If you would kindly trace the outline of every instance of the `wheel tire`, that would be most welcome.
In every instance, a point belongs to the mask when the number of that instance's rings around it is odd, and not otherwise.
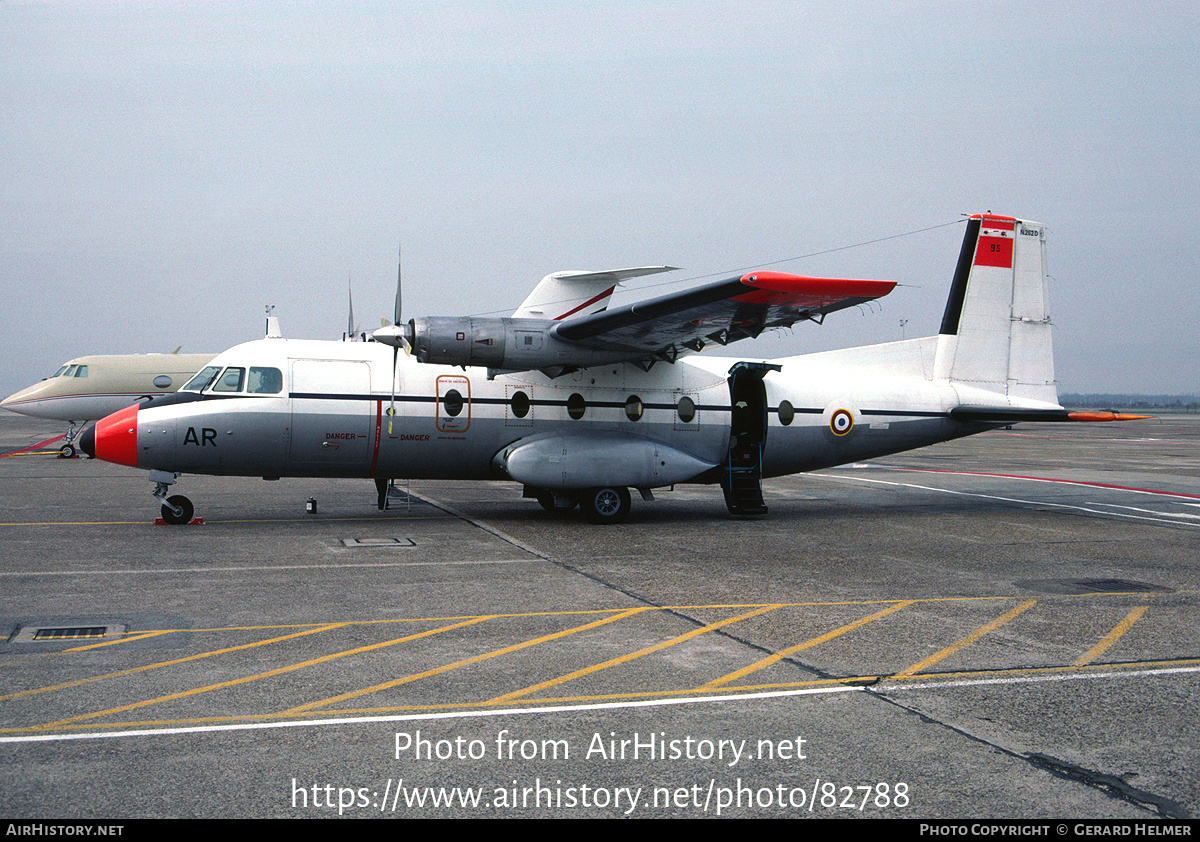
[[[573,501],[566,505],[556,505],[554,492],[547,490],[542,490],[536,495],[536,499],[543,509],[552,514],[561,515],[571,511],[577,503]]]
[[[68,459],[76,457],[76,450],[74,446],[70,444],[66,444],[59,450],[58,458],[63,459]]]
[[[626,487],[599,487],[588,490],[580,499],[580,506],[586,519],[594,524],[610,524],[623,522],[628,516],[631,506],[631,497]]]
[[[177,517],[170,506],[164,504],[161,508],[162,517],[165,522],[172,525],[182,525],[190,523],[194,514],[194,508],[192,503],[187,497],[180,495],[168,497],[168,503],[183,510]]]

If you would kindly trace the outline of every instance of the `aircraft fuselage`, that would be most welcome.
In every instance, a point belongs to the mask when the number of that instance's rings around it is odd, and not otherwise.
[[[553,379],[534,371],[488,378],[486,369],[423,365],[402,356],[392,396],[392,349],[376,343],[313,342],[273,339],[242,344],[213,359],[213,368],[274,369],[281,377],[278,393],[221,392],[183,393],[129,409],[107,425],[101,457],[146,469],[183,473],[258,476],[376,477],[426,479],[505,479],[495,464],[496,455],[511,443],[543,435],[581,436],[602,443],[630,439],[663,446],[713,468],[727,461],[734,415],[728,372],[734,358],[690,358],[644,370],[626,363],[591,368]],[[947,413],[959,400],[951,386],[907,374],[874,373],[834,362],[828,353],[777,360],[782,370],[764,374],[764,403],[746,409],[767,420],[761,467],[763,476],[791,474],[912,448],[982,429],[952,421]],[[647,488],[695,478],[672,475],[657,483],[650,474]]]

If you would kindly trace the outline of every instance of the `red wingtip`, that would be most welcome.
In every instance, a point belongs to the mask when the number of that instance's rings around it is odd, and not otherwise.
[[[810,298],[814,300],[830,301],[855,297],[875,299],[888,294],[897,284],[893,281],[811,277],[771,271],[760,271],[743,275],[740,282],[767,293],[779,293],[783,295]]]

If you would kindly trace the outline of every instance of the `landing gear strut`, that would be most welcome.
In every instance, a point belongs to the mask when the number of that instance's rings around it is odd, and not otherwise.
[[[70,421],[68,431],[65,437],[65,440],[58,453],[58,458],[63,459],[75,458],[76,454],[76,449],[73,443],[78,434],[82,431],[82,427],[78,428],[74,421]]]
[[[153,495],[161,504],[161,517],[167,524],[176,525],[182,525],[190,523],[194,515],[194,506],[188,498],[182,495],[167,496],[168,489],[179,476],[175,473],[152,470],[149,478],[156,483]]]

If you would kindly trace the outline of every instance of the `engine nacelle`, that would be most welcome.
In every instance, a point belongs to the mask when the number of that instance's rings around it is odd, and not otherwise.
[[[490,369],[517,371],[537,369],[550,369],[561,366],[582,367],[627,359],[628,353],[587,348],[560,340],[552,333],[558,322],[551,320],[523,318],[425,317],[410,320],[404,335],[418,362],[443,365],[486,367]]]

